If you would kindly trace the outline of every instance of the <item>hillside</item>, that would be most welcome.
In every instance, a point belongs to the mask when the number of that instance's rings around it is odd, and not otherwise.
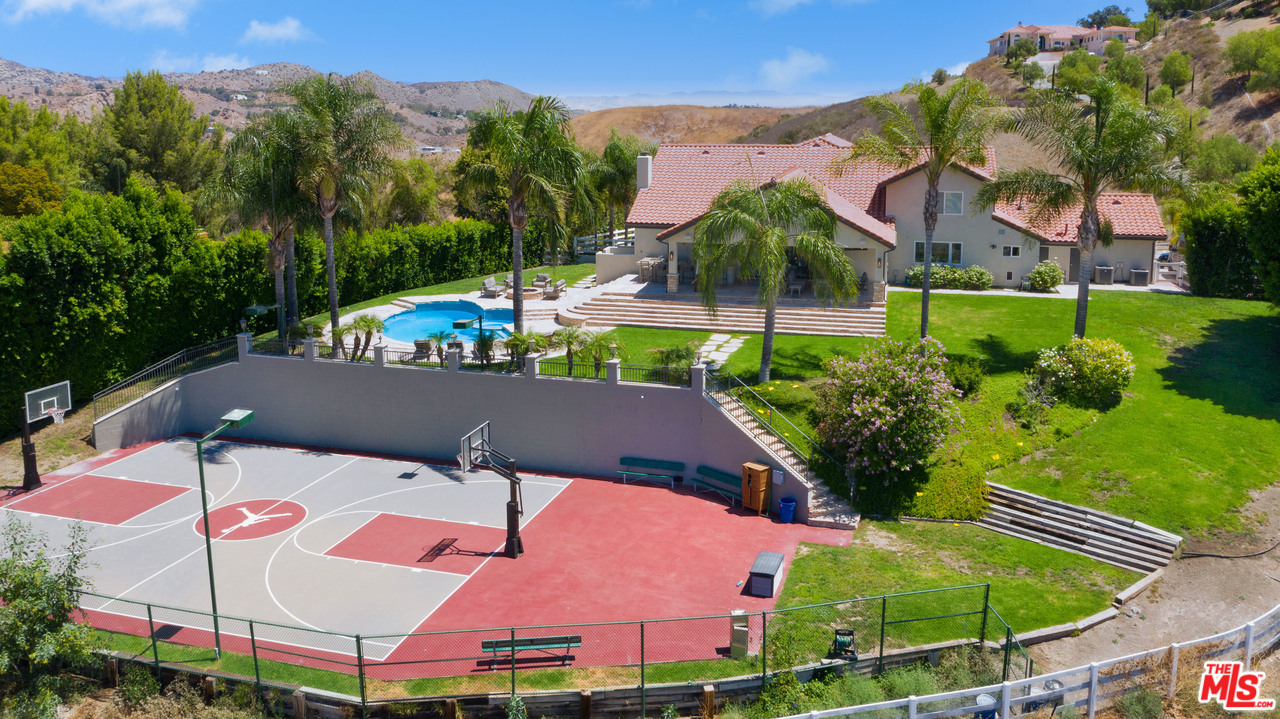
[[[459,115],[482,108],[502,99],[518,107],[526,105],[533,96],[514,87],[489,80],[452,82],[422,82],[410,84],[389,80],[367,70],[352,76],[370,82],[414,146],[462,146],[469,122]],[[233,132],[245,125],[250,115],[288,104],[288,97],[279,92],[281,87],[319,73],[310,67],[293,63],[271,63],[238,70],[192,73],[166,73],[166,80],[179,86],[197,111]],[[0,94],[32,104],[45,104],[54,110],[87,119],[109,102],[112,90],[120,85],[120,80],[33,68],[0,58]]]
[[[608,141],[611,129],[616,128],[620,134],[634,134],[642,139],[660,143],[727,143],[762,126],[768,126],[796,114],[806,113],[813,108],[709,107],[687,105],[643,106],[616,108],[587,113],[572,119],[572,127],[580,144],[599,152]]]

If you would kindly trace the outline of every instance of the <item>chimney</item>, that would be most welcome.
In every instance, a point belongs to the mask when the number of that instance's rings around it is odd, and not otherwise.
[[[642,152],[637,158],[637,190],[645,190],[650,186],[652,178],[652,157],[646,152]]]

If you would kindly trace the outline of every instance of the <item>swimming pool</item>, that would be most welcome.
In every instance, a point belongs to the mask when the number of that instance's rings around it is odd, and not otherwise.
[[[424,338],[441,331],[457,334],[459,338],[469,343],[474,341],[478,335],[479,327],[475,325],[469,329],[453,329],[453,321],[461,319],[472,319],[483,316],[485,332],[504,339],[510,333],[503,327],[514,322],[513,312],[510,308],[486,309],[471,301],[444,301],[436,302],[418,303],[414,309],[391,316],[384,321],[384,335],[391,339],[407,343]]]

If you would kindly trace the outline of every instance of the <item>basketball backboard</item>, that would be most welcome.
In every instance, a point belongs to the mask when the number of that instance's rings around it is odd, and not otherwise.
[[[25,393],[25,418],[27,423],[49,418],[54,410],[67,411],[71,409],[71,389],[69,381],[65,381]]]
[[[466,435],[461,440],[461,452],[458,457],[463,472],[470,471],[476,463],[480,462],[484,457],[484,450],[489,449],[490,431],[489,421],[481,425]]]

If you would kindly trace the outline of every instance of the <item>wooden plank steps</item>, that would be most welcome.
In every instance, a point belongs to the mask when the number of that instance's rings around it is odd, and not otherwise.
[[[989,482],[988,513],[976,524],[1000,533],[1071,551],[1115,566],[1147,573],[1167,565],[1181,542],[1181,537],[1133,520],[1044,497]]]
[[[620,295],[596,297],[572,308],[560,311],[559,318],[562,324],[615,325],[758,333],[763,331],[765,311],[756,305],[732,302],[721,304],[714,318],[698,301],[656,300]],[[844,308],[781,306],[777,309],[776,330],[779,334],[798,334],[840,336],[883,336],[885,332],[885,311],[883,307],[864,306]]]
[[[401,309],[412,310],[416,308],[416,303],[407,300],[402,298],[392,299],[391,304]]]

